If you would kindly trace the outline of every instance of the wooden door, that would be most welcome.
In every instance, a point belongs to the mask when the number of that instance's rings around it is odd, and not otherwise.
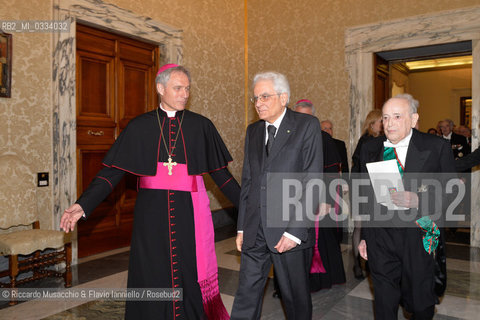
[[[141,42],[81,25],[77,25],[77,49],[76,54],[77,84],[77,190],[80,195],[102,167],[102,159],[121,131],[132,118],[156,107],[158,103],[154,84],[155,73],[158,68],[158,49],[155,45]],[[103,201],[86,221],[81,221],[78,225],[79,258],[129,245],[133,221],[133,209],[136,196],[136,178],[128,173],[108,198]]]
[[[381,109],[383,105],[390,97],[390,82],[389,62],[382,58],[376,54],[374,54],[374,109]]]

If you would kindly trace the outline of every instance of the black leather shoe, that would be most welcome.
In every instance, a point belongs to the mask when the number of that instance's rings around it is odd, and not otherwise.
[[[273,295],[271,295],[275,298],[281,299],[281,295],[280,291],[274,290]]]
[[[353,270],[355,278],[359,280],[361,280],[365,279],[365,278],[362,271],[361,267],[358,266],[354,266]]]

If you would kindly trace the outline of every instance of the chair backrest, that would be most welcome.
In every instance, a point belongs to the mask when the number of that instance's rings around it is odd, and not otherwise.
[[[15,226],[30,224],[37,220],[36,191],[35,186],[35,177],[32,173],[28,165],[15,155],[2,155],[0,158],[0,229],[6,229]]]

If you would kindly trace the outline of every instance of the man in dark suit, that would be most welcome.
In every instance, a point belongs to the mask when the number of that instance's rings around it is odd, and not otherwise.
[[[453,125],[454,127],[453,120],[447,119],[442,122],[440,126],[443,138],[449,140],[452,148],[453,154],[455,159],[461,158],[467,155],[472,151],[469,145],[466,137],[459,134],[453,133]]]
[[[311,319],[312,307],[309,284],[309,273],[313,247],[315,239],[314,230],[296,219],[280,219],[284,213],[280,211],[272,213],[267,204],[267,180],[267,173],[322,173],[323,163],[321,131],[318,120],[313,116],[297,113],[285,108],[289,101],[290,91],[288,82],[284,75],[274,72],[268,72],[255,75],[253,83],[254,101],[260,120],[248,126],[246,135],[238,223],[238,232],[236,241],[237,249],[242,253],[238,288],[232,310],[231,319],[260,319],[264,288],[272,262],[274,266],[286,312],[287,319]],[[276,225],[268,224],[272,218],[282,221]]]
[[[441,210],[440,206],[431,205],[431,201],[442,201],[447,197],[430,197],[432,191],[429,186],[420,185],[417,189],[411,182],[421,173],[422,177],[431,173],[441,177],[438,173],[450,173],[456,170],[450,146],[445,140],[413,129],[418,119],[417,107],[418,103],[411,95],[402,94],[388,100],[383,107],[383,124],[386,137],[380,137],[370,140],[362,146],[360,158],[360,172],[367,172],[366,164],[389,159],[388,155],[392,154],[403,177],[403,183],[406,191],[391,193],[391,200],[396,206],[406,208],[406,210],[389,210],[384,206],[377,204],[373,198],[368,199],[368,204],[361,209],[363,215],[378,210],[384,217],[391,213],[391,220],[385,222],[380,226],[373,227],[376,222],[370,214],[370,222],[362,221],[362,239],[359,246],[361,256],[368,261],[374,288],[376,319],[397,319],[398,308],[401,303],[408,312],[413,313],[412,319],[432,319],[437,298],[434,288],[435,262],[433,257],[434,245],[431,252],[427,252],[424,241],[425,232],[417,224],[422,216],[431,216]],[[401,228],[397,223],[400,216],[409,217],[408,221],[404,221]],[[444,240],[437,235],[432,242]]]
[[[324,120],[320,122],[321,129],[329,134],[332,138],[336,146],[337,150],[340,155],[341,159],[341,172],[347,174],[349,173],[348,159],[347,154],[345,143],[341,140],[333,138],[333,123],[329,120]]]
[[[477,148],[477,149],[468,155],[464,157],[455,160],[455,162],[456,168],[458,172],[464,172],[480,164],[480,148]]]

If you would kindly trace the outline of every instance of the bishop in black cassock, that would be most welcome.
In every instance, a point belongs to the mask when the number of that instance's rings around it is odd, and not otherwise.
[[[166,65],[157,73],[157,88],[162,98],[161,107],[141,115],[132,120],[122,132],[103,160],[104,167],[73,206],[66,210],[61,222],[61,227],[68,232],[74,228],[76,222],[83,213],[86,219],[97,205],[110,193],[127,171],[139,177],[139,186],[135,209],[127,288],[183,288],[183,301],[127,301],[125,319],[228,319],[228,315],[222,303],[218,289],[217,266],[214,248],[213,229],[206,192],[201,175],[208,173],[229,199],[238,207],[239,186],[226,167],[232,159],[226,147],[212,122],[203,116],[184,109],[189,93],[190,78],[187,70],[177,65]],[[200,205],[203,205],[204,215],[198,215]]]

